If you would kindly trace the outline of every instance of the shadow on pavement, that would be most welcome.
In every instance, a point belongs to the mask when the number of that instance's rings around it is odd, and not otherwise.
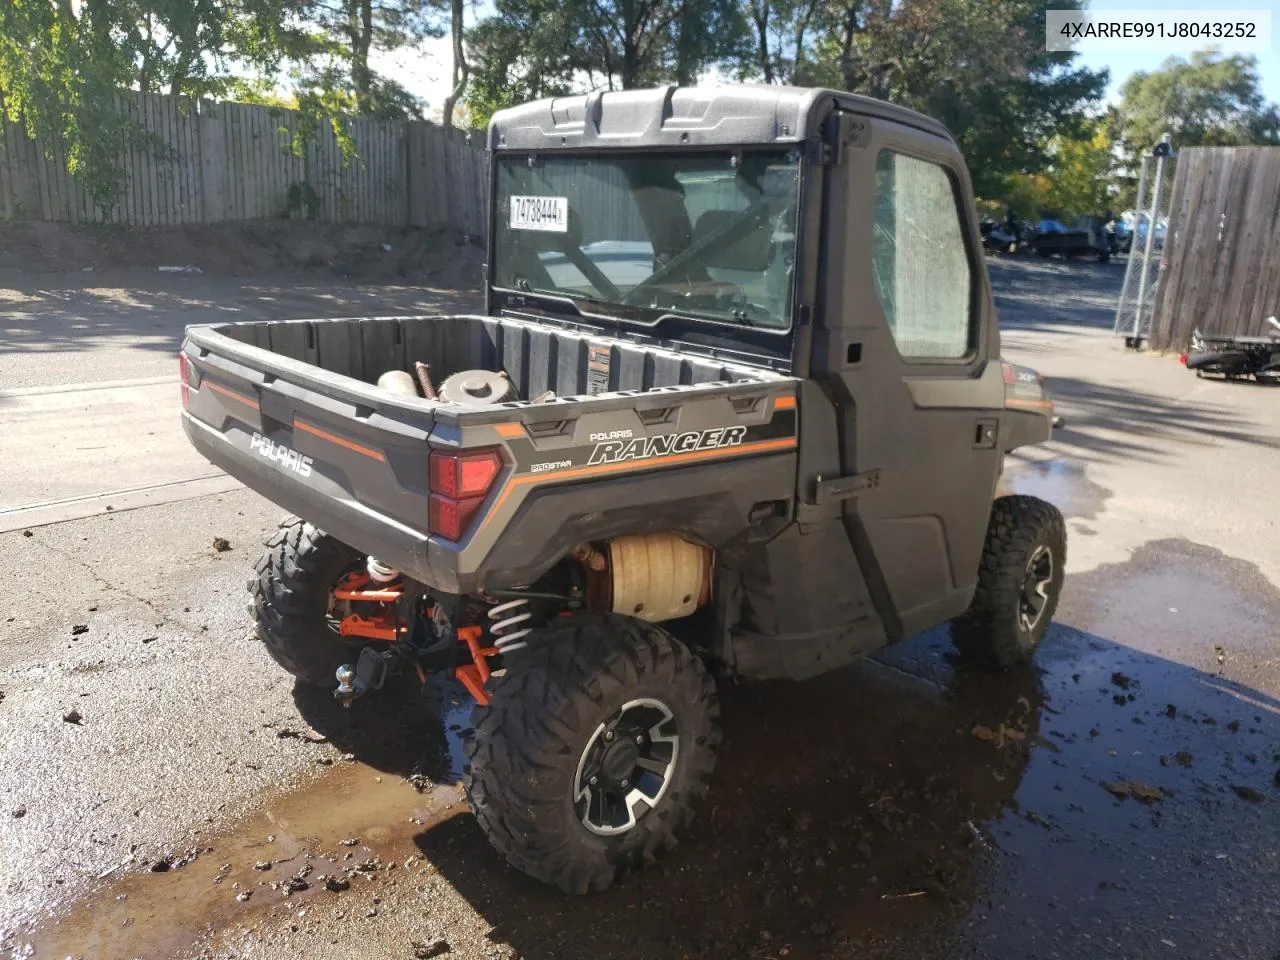
[[[332,691],[297,683],[292,694],[299,712],[309,725],[344,753],[350,754],[369,767],[402,778],[418,778],[419,785],[459,783],[465,762],[460,736],[468,726],[472,703],[459,683],[434,677],[423,689],[413,677],[400,676],[378,695],[370,695],[345,708],[332,696]]]
[[[1275,668],[1253,673],[1254,655],[1271,643],[1280,600],[1251,567],[1192,544],[1174,541],[1144,546],[1129,564],[1070,579],[1068,602],[1037,658],[1036,671],[993,678],[955,669],[945,632],[933,630],[860,665],[802,684],[754,684],[724,689],[725,741],[707,808],[685,842],[664,864],[603,895],[584,899],[563,896],[501,864],[468,814],[447,820],[416,837],[423,854],[493,928],[488,938],[528,957],[1086,957],[1272,957],[1280,938],[1280,827],[1273,806],[1280,793],[1280,702],[1274,698]],[[1153,651],[1177,652],[1194,666]]]
[[[502,865],[470,816],[456,817],[418,836],[422,852],[494,928],[490,936],[529,957],[773,957],[862,948],[873,939],[900,937],[904,923],[944,925],[958,918],[975,895],[978,866],[991,843],[986,824],[999,818],[1013,799],[1041,725],[1039,683],[1033,670],[998,678],[961,674],[950,689],[886,662],[867,662],[803,684],[776,682],[726,687],[722,693],[725,739],[707,807],[682,846],[663,863],[616,889],[589,899],[568,898]],[[912,642],[930,658],[949,645],[937,632]],[[1002,745],[973,736],[975,727],[987,728]]]
[[[0,279],[0,353],[84,351],[115,339],[128,339],[136,349],[176,352],[187,324],[237,322],[254,320],[391,315],[398,313],[439,313],[481,310],[479,293],[414,285],[413,279],[384,284],[310,278],[261,280],[199,276],[170,278],[160,274],[129,271],[115,275],[88,275],[88,279],[73,282],[61,277],[7,282]]]
[[[1107,264],[1079,260],[1069,261],[1018,256],[1012,258],[988,256],[986,262],[1002,329],[1041,329],[1052,334],[1054,327],[1067,326],[1112,330],[1126,263],[1113,261]]]
[[[1272,448],[1280,447],[1273,425],[1252,420],[1237,407],[1202,400],[1192,403],[1135,389],[1069,377],[1050,377],[1045,379],[1050,394],[1065,416],[1065,425],[1053,431],[1054,445],[1084,461],[1100,459],[1136,459],[1157,463],[1178,458],[1187,447],[1206,446],[1226,441]]]

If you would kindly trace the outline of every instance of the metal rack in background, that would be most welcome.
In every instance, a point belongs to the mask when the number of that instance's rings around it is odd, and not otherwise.
[[[1159,279],[1163,243],[1168,242],[1168,230],[1158,248],[1156,244],[1157,223],[1170,212],[1170,199],[1175,153],[1172,148],[1170,135],[1166,133],[1150,154],[1143,156],[1135,212],[1146,217],[1146,234],[1140,246],[1136,222],[1129,251],[1124,280],[1116,312],[1114,333],[1125,338],[1127,347],[1139,348],[1150,337],[1151,325]]]

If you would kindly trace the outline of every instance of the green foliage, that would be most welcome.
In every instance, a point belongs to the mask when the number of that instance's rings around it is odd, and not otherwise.
[[[1082,137],[1054,137],[1048,145],[1050,161],[1048,205],[1059,210],[1069,221],[1086,214],[1100,214],[1108,207],[1110,175],[1114,162],[1111,139],[1102,123],[1093,123]]]
[[[1101,97],[1108,75],[1071,67],[1074,54],[1044,51],[1045,9],[1080,6],[1048,0],[922,0],[867,5],[860,0],[822,0],[805,29],[818,38],[812,55],[801,59],[796,72],[805,83],[818,82],[908,105],[941,120],[955,135],[968,162],[977,192],[984,195],[997,190],[1009,174],[1041,171],[1049,161],[1045,146],[1053,135],[1078,135],[1087,109]]]
[[[1050,212],[1069,223],[1082,215],[1101,215],[1116,203],[1113,169],[1116,161],[1108,123],[1103,119],[1086,120],[1080,136],[1056,135],[1049,138],[1041,147],[1048,160],[1043,172],[1016,172],[1008,175],[993,197],[999,201],[1001,208],[1013,208],[1020,217],[1033,219]]]
[[[749,54],[746,20],[735,0],[498,0],[494,15],[480,22],[467,36],[473,73],[464,99],[472,124],[484,125],[494,110],[530,99],[567,93],[579,88],[631,89],[672,82],[692,85],[707,67],[728,64]]]
[[[290,215],[307,219],[315,219],[319,210],[320,199],[318,194],[310,183],[304,181],[291,184],[288,189],[286,200],[286,209]]]
[[[1045,9],[1064,5],[1052,0],[645,0],[498,0],[493,16],[479,23],[468,36],[474,72],[466,100],[473,123],[484,124],[494,109],[528,99],[588,88],[626,88],[687,80],[714,66],[745,80],[836,87],[908,105],[941,119],[957,136],[980,193],[997,194],[1011,175],[1044,169],[1049,162],[1048,143],[1054,136],[1080,136],[1087,108],[1098,102],[1108,76],[1071,66],[1074,54],[1044,52]]]
[[[372,117],[416,119],[421,117],[421,102],[401,85],[376,73],[370,65],[373,52],[387,53],[415,45],[426,38],[443,35],[442,0],[284,0],[291,3],[293,20],[299,25],[301,39],[292,55],[298,66],[294,78],[300,102],[311,95],[329,99],[332,104],[349,103],[351,112]]]
[[[66,154],[68,170],[82,178],[91,197],[106,211],[113,207],[120,190],[122,177],[117,157],[138,132],[116,109],[117,91],[127,79],[131,64],[113,40],[112,6],[105,0],[86,0],[77,18],[68,0],[54,4],[46,0],[8,0],[0,5],[0,102],[9,121],[23,124],[31,137],[41,139],[48,151],[57,143]]]
[[[1280,109],[1266,102],[1260,90],[1256,57],[1238,54],[1229,56],[1211,51],[1194,53],[1189,60],[1171,56],[1158,71],[1134,73],[1122,86],[1118,120],[1119,134],[1127,154],[1133,159],[1150,150],[1166,131],[1172,134],[1174,147],[1280,144]]]
[[[463,100],[471,127],[484,128],[495,111],[524,101],[569,93],[574,89],[574,73],[581,61],[569,47],[558,39],[571,33],[572,12],[557,0],[498,0],[496,15],[477,24],[468,35],[471,76]]]

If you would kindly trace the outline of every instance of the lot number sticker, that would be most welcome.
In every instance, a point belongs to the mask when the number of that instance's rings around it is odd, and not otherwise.
[[[566,197],[536,196],[511,196],[510,229],[568,233],[568,201]]]

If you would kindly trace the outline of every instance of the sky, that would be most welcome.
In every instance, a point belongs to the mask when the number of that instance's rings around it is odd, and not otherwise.
[[[1280,103],[1280,0],[1220,0],[1215,8],[1208,0],[1093,0],[1087,5],[1090,12],[1117,10],[1150,10],[1159,12],[1212,9],[1216,15],[1226,10],[1270,10],[1272,15],[1272,47],[1269,53],[1256,53],[1262,92],[1269,101]],[[1127,78],[1136,72],[1158,69],[1167,53],[1080,54],[1076,63],[1094,69],[1108,68],[1111,73],[1107,99],[1118,100],[1119,88]],[[1188,53],[1178,50],[1176,55],[1185,57]]]
[[[1263,95],[1272,102],[1280,103],[1280,0],[1218,0],[1218,7],[1210,7],[1210,0],[1092,0],[1087,7],[1092,12],[1119,10],[1150,10],[1159,12],[1212,9],[1212,14],[1221,15],[1225,10],[1268,9],[1272,14],[1272,46],[1269,52],[1256,54]],[[450,42],[447,37],[427,41],[415,50],[406,50],[392,56],[375,57],[374,68],[403,84],[412,92],[428,101],[428,116],[437,113],[449,86],[451,57]],[[1157,70],[1168,52],[1142,52],[1134,53],[1080,54],[1076,62],[1093,69],[1107,68],[1110,72],[1109,100],[1118,100],[1119,87],[1133,72]],[[481,15],[487,15],[491,9],[490,3],[482,2]],[[468,24],[474,21],[475,13],[469,10]],[[1186,56],[1188,51],[1176,51],[1181,56]]]

